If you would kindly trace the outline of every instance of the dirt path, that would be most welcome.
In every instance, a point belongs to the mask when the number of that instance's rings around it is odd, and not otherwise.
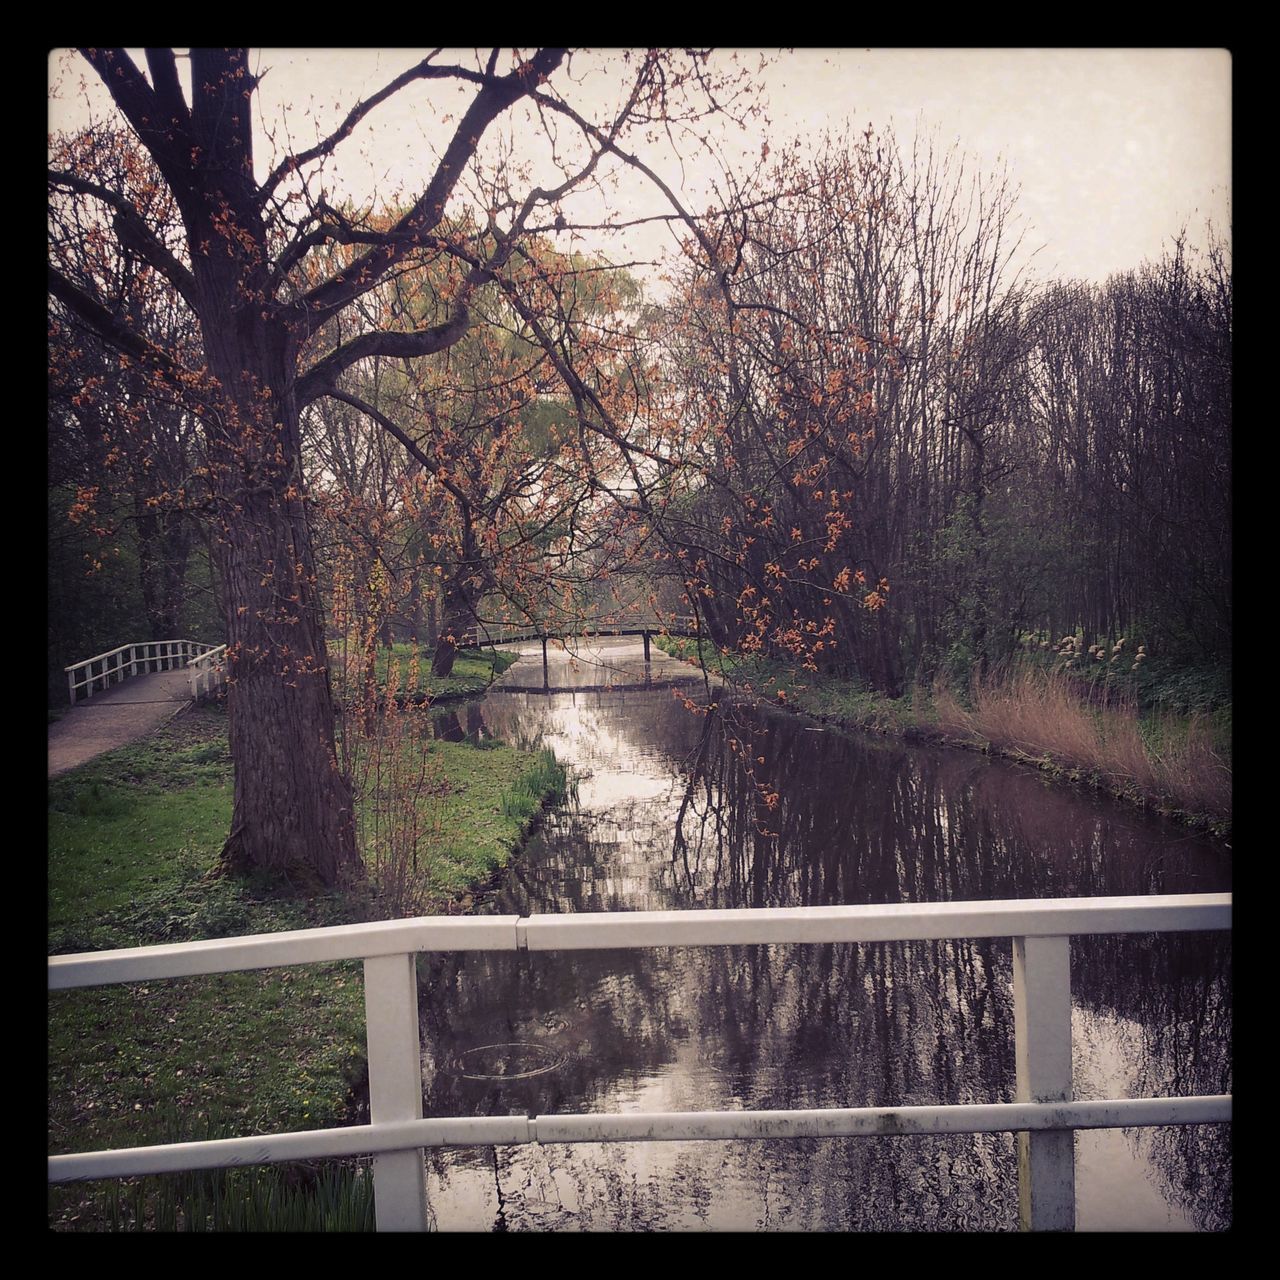
[[[52,779],[102,754],[148,734],[190,704],[188,675],[185,669],[135,676],[103,693],[99,693],[70,710],[48,730],[48,777]]]

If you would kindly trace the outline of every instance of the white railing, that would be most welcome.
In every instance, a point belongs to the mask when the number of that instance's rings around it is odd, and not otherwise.
[[[208,655],[215,647],[206,643],[187,640],[161,640],[128,644],[63,668],[68,678],[70,703],[76,705],[78,691],[83,690],[85,699],[92,697],[96,686],[103,690],[141,671],[145,673],[181,668]]]
[[[1072,1099],[1069,940],[1072,935],[1230,929],[1230,894],[759,909],[482,917],[429,917],[49,958],[49,988],[60,989],[358,958],[364,961],[370,1100],[369,1125],[49,1157],[49,1181],[58,1182],[373,1153],[378,1230],[426,1230],[427,1222],[423,1147],[621,1141],[787,1138],[1015,1131],[1019,1134],[1019,1210],[1024,1230],[1074,1229],[1074,1129],[1226,1122],[1232,1118],[1230,1095],[1077,1101]],[[780,1111],[721,1111],[636,1115],[567,1115],[424,1118],[415,954],[426,951],[538,951],[789,943],[870,943],[980,937],[1012,938],[1017,1100],[1011,1103]]]
[[[202,646],[206,651],[191,659],[187,665],[189,676],[191,698],[195,700],[213,693],[226,686],[226,656],[227,646],[224,644],[216,647]]]

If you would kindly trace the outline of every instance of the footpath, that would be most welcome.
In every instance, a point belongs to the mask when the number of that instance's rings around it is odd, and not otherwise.
[[[106,752],[122,746],[151,732],[190,704],[189,680],[186,670],[173,670],[135,676],[78,704],[48,728],[48,778],[52,779]]]

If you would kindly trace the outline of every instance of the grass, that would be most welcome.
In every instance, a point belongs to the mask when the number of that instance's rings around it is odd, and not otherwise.
[[[708,643],[659,636],[657,643],[668,653],[694,663],[702,662],[737,688],[765,700],[843,727],[938,740],[1007,756],[1107,790],[1121,798],[1158,808],[1225,834],[1229,830],[1232,808],[1230,681],[1213,672],[1160,673],[1157,666],[1126,682],[1076,678],[1031,661],[975,685],[961,697],[947,687],[915,688],[895,701],[861,688],[853,681],[803,670],[779,661],[718,652]]]
[[[414,740],[393,742],[373,767],[363,775],[365,798],[358,815],[361,843],[372,877],[384,886],[392,915],[428,914],[447,910],[498,872],[529,832],[545,804],[563,799],[567,789],[566,773],[550,751],[529,752],[502,744]],[[419,784],[384,786],[369,775],[375,770],[381,778],[403,778],[411,772]]]
[[[191,1132],[216,1121],[236,1135],[325,1127],[352,1122],[365,1072],[363,989],[359,963],[341,963],[50,993],[49,1002],[49,1151],[90,1150],[166,1141],[176,1122]],[[264,882],[212,875],[232,817],[232,782],[224,713],[210,708],[181,715],[145,740],[102,757],[49,783],[48,927],[51,954],[345,923],[387,914],[376,885],[314,898],[298,898]],[[443,787],[435,798],[447,839],[436,843],[423,871],[425,897],[442,908],[504,863],[534,820],[546,793],[564,789],[564,772],[544,754],[439,742],[426,747]],[[111,1183],[51,1188],[50,1224],[63,1229],[170,1221],[163,1196],[149,1180],[146,1194]],[[293,1170],[280,1185],[265,1177],[253,1194],[285,1204],[298,1184],[315,1188],[314,1172]],[[285,1221],[301,1209],[279,1209]]]
[[[374,680],[383,689],[393,676],[395,688],[414,698],[422,696],[434,703],[483,693],[491,683],[519,658],[514,652],[486,648],[458,650],[450,677],[438,678],[431,674],[432,652],[407,643],[397,643],[389,649],[379,646],[375,652]],[[341,655],[340,647],[334,645],[335,655]],[[341,656],[334,656],[335,664],[340,664]],[[358,671],[353,667],[350,677],[355,677]]]

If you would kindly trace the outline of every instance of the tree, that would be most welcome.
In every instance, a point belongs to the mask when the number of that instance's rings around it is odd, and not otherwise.
[[[716,222],[721,277],[733,285],[727,304],[704,268],[690,263],[662,338],[670,360],[675,419],[694,426],[688,447],[700,454],[701,476],[663,520],[690,593],[716,641],[858,676],[895,697],[905,680],[908,621],[933,585],[915,572],[935,530],[951,521],[957,491],[966,488],[970,569],[980,566],[984,542],[983,505],[998,468],[993,441],[1010,430],[1016,369],[1021,355],[1020,292],[1009,280],[1011,193],[1001,179],[966,179],[958,157],[923,144],[904,157],[893,138],[868,131],[856,138],[830,139],[808,163],[786,148],[765,172],[736,186]],[[981,600],[967,627],[981,649],[986,628]]]
[[[202,535],[195,507],[199,502],[197,421],[176,399],[151,395],[138,369],[121,366],[117,353],[55,301],[49,315],[49,478],[51,507],[63,511],[62,527],[55,527],[50,556],[50,645],[57,651],[54,666],[118,644],[122,635],[166,640],[187,633],[198,616],[204,639],[214,639],[220,623],[206,620],[207,603],[197,601],[192,576],[207,577]],[[108,234],[93,211],[55,200],[51,212],[51,257],[66,277],[104,300],[158,348],[180,352],[195,343],[194,324],[162,277]],[[124,134],[105,130],[64,139],[53,156],[61,170],[93,170],[147,209],[156,225],[173,227],[176,215],[153,168]],[[64,555],[73,545],[83,548],[78,558],[86,562],[88,575],[128,562],[141,597],[125,614],[72,601],[69,608],[60,607],[69,566]],[[72,572],[79,591],[86,590],[86,563]],[[118,579],[107,591],[122,596]]]
[[[193,317],[200,335],[198,361],[161,348],[100,296],[50,262],[49,291],[66,312],[109,343],[159,398],[179,397],[202,424],[207,499],[227,620],[231,752],[235,763],[235,810],[223,859],[228,868],[266,868],[330,885],[359,870],[348,783],[338,767],[322,608],[318,591],[301,456],[301,412],[320,397],[336,395],[345,372],[375,357],[420,357],[446,351],[466,334],[477,289],[496,282],[519,314],[518,250],[537,230],[552,230],[552,211],[608,162],[652,173],[624,144],[630,129],[694,118],[730,101],[707,80],[705,54],[651,53],[632,59],[620,106],[598,124],[574,109],[549,81],[569,60],[561,48],[503,57],[496,49],[474,67],[442,62],[434,52],[352,108],[340,127],[314,145],[280,158],[262,179],[255,173],[253,103],[258,84],[245,49],[191,49],[189,93],[184,94],[173,50],[147,50],[146,75],[123,48],[81,51],[163,179],[181,218],[180,235],[170,239],[136,200],[97,173],[50,168],[51,194],[98,210],[104,234],[155,270]],[[341,214],[317,191],[322,166],[368,115],[414,82],[436,82],[469,95],[456,127],[416,200],[389,226]],[[360,298],[409,264],[444,255],[466,266],[446,318],[425,328],[363,325],[353,308]],[[481,139],[522,100],[534,106],[551,137],[549,151],[560,172],[553,185],[518,188],[516,174],[503,165],[483,172],[477,167]],[[466,192],[480,207],[472,232],[457,233],[445,206]],[[348,261],[326,273],[323,250],[334,243],[356,247]],[[574,384],[571,362],[560,352],[555,367]]]

